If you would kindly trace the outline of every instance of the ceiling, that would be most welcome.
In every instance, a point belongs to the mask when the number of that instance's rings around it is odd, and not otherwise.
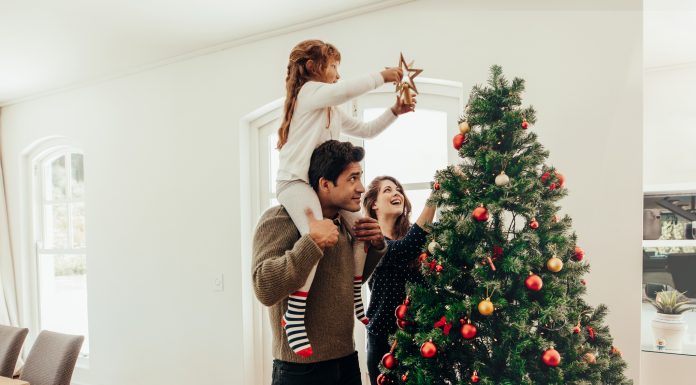
[[[334,0],[328,1],[306,0],[265,0],[261,1],[215,0],[0,0],[0,106],[9,104],[46,93],[116,76],[203,51],[218,49],[270,35],[272,31],[284,31],[332,19],[353,15],[405,2],[410,0]]]
[[[251,1],[229,0],[0,0],[0,107],[46,94],[114,77],[202,53],[208,52],[303,27],[403,3],[412,0],[334,0],[328,1],[306,0],[261,0]],[[696,62],[696,0],[645,0],[644,54],[646,67],[657,67]]]

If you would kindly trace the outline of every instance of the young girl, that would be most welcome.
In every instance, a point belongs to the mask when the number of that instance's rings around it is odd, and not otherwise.
[[[367,312],[370,318],[367,328],[367,367],[372,385],[376,385],[380,360],[390,349],[387,338],[396,331],[396,320],[394,310],[406,297],[406,282],[425,283],[418,269],[417,259],[426,241],[427,234],[424,228],[432,222],[436,211],[436,207],[426,205],[415,224],[410,225],[409,220],[411,205],[398,180],[389,176],[382,176],[374,179],[368,187],[363,199],[363,210],[371,217],[377,219],[388,244],[388,250],[376,267],[368,283],[371,293],[371,299]]]
[[[278,131],[279,167],[277,178],[277,199],[285,208],[302,235],[310,233],[305,211],[309,207],[318,220],[323,219],[321,207],[316,193],[308,183],[308,172],[311,155],[316,147],[327,140],[338,139],[342,132],[355,137],[370,138],[376,136],[392,123],[399,115],[413,110],[414,105],[404,105],[399,100],[375,120],[364,123],[354,119],[341,110],[337,106],[378,87],[387,82],[400,82],[404,73],[398,68],[388,68],[380,72],[339,83],[338,66],[341,58],[339,52],[333,45],[317,40],[306,40],[295,46],[290,53],[286,83],[286,97],[282,124]],[[282,319],[290,346],[296,354],[307,358],[313,353],[305,328],[304,316],[306,302],[316,269],[316,264],[302,287],[288,297],[288,309]],[[361,296],[362,272],[364,267],[367,245],[354,241],[353,248],[355,257],[354,296],[355,317],[367,325],[367,319],[364,314]],[[359,214],[344,212],[340,213],[351,229]]]

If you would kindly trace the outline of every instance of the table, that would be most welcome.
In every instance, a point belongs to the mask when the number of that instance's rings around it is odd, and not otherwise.
[[[0,385],[31,385],[27,382],[22,380],[17,380],[0,376]]]

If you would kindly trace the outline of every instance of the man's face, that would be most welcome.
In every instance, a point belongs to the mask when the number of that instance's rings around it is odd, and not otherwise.
[[[348,165],[338,177],[335,186],[332,182],[328,182],[329,190],[329,198],[331,205],[337,208],[353,212],[358,212],[361,208],[361,196],[365,190],[361,180],[362,170],[360,163],[354,162]]]

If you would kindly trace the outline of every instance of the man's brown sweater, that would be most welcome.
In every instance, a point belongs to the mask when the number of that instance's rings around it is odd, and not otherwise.
[[[283,361],[302,363],[318,362],[347,356],[355,351],[353,332],[354,323],[353,294],[354,258],[349,234],[345,226],[339,225],[338,244],[322,252],[308,234],[301,237],[286,210],[279,205],[269,209],[261,216],[254,234],[252,271],[255,294],[261,303],[268,306],[273,338],[273,357]],[[306,359],[293,353],[288,344],[286,335],[281,325],[281,319],[287,308],[288,295],[302,287],[312,268],[318,262],[318,267],[308,296],[305,315],[305,325],[314,354]],[[367,280],[379,260],[386,251],[385,247],[378,251],[370,247],[363,272],[363,281]]]

